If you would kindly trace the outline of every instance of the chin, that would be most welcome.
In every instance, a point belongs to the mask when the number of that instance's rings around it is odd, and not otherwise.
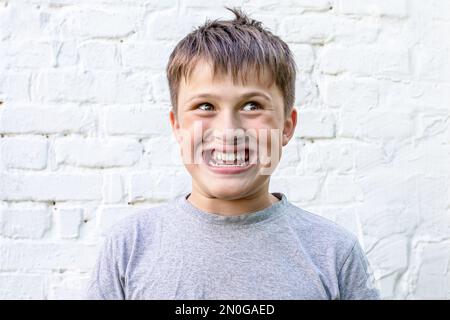
[[[212,196],[218,199],[227,200],[232,200],[241,199],[247,192],[246,188],[237,186],[236,186],[232,188],[221,187],[215,188],[213,187],[208,189],[208,193]]]

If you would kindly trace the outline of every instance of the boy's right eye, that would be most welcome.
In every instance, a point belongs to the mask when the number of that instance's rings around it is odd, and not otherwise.
[[[211,104],[207,103],[203,103],[199,104],[196,108],[197,109],[201,107],[202,106],[206,105],[213,106]],[[202,110],[208,111],[209,110],[201,109]]]

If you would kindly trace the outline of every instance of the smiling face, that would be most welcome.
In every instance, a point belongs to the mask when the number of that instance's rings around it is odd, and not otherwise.
[[[213,70],[210,64],[202,60],[197,63],[188,81],[183,78],[179,85],[177,115],[170,111],[170,119],[173,131],[180,145],[184,164],[192,177],[192,195],[199,194],[205,197],[226,200],[233,200],[249,198],[256,198],[260,195],[267,195],[270,177],[281,157],[282,146],[286,145],[294,133],[297,114],[294,107],[286,119],[284,115],[283,95],[274,82],[270,85],[270,78],[265,72],[259,80],[256,74],[249,75],[245,83],[233,83],[231,75],[217,75],[213,78]]]

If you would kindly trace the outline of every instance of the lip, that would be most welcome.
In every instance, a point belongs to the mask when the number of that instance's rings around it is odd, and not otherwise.
[[[245,150],[253,151],[249,147],[249,145],[245,145],[243,144],[241,145],[215,145],[207,145],[203,146],[203,150],[206,152],[211,152],[214,150],[218,150],[225,153],[230,152],[228,153],[235,152],[239,152]]]
[[[256,164],[252,162],[250,158],[248,166],[242,167],[237,166],[223,167],[218,167],[210,166],[209,164],[209,160],[212,153],[215,149],[213,148],[209,148],[211,149],[205,150],[202,154],[202,160],[204,165],[211,171],[215,173],[222,174],[238,174],[243,173],[247,171],[256,166]],[[252,154],[252,153],[249,149],[249,158]],[[238,148],[237,150],[243,150]]]

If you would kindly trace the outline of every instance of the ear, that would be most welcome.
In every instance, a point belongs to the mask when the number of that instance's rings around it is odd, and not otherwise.
[[[169,113],[169,118],[171,125],[173,134],[174,134],[176,139],[180,144],[182,141],[182,135],[179,134],[180,125],[178,121],[177,117],[172,108],[170,112]]]
[[[289,115],[285,120],[284,125],[282,140],[282,146],[283,146],[287,145],[289,141],[292,137],[295,131],[296,126],[297,122],[297,111],[295,107],[293,107]]]

